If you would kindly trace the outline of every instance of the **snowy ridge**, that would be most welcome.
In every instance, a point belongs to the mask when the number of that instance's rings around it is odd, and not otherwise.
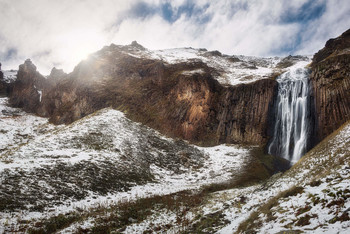
[[[39,135],[43,134],[50,129],[55,128],[51,125],[49,125],[47,119],[28,114],[21,110],[17,108],[12,108],[7,105],[7,98],[0,98],[0,124],[1,128],[0,133],[0,158],[4,158],[5,156],[9,155],[11,151],[17,149],[18,146],[25,144]]]
[[[285,67],[278,66],[283,59],[278,57],[263,58],[251,56],[234,56],[224,55],[217,51],[208,51],[205,49],[183,48],[179,48],[160,50],[153,50],[141,49],[131,46],[117,46],[126,54],[135,57],[152,59],[164,61],[165,63],[172,64],[184,62],[188,63],[192,61],[201,61],[205,63],[210,67],[215,69],[216,73],[211,74],[223,85],[235,85],[245,83],[250,83],[262,79],[270,78],[285,71]],[[292,65],[296,62],[305,60],[310,61],[310,57],[299,57],[294,59],[287,67]]]

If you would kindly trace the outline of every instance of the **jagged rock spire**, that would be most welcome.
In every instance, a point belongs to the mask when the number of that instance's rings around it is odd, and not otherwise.
[[[132,41],[131,45],[130,43],[131,46],[141,50],[145,50],[145,47],[144,47],[136,41]]]

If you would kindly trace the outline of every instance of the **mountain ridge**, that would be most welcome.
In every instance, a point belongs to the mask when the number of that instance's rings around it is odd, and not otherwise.
[[[28,61],[21,66],[13,90],[10,95],[10,102],[13,106],[20,107],[45,117],[50,117],[50,121],[57,124],[69,123],[95,111],[101,108],[110,106],[127,112],[130,118],[148,125],[170,136],[177,137],[204,145],[211,145],[223,143],[265,144],[268,140],[267,126],[269,119],[269,113],[276,88],[275,75],[279,72],[304,57],[288,57],[281,61],[275,58],[265,59],[228,56],[215,52],[209,52],[205,50],[197,50],[190,48],[178,50],[186,55],[176,57],[174,48],[168,52],[160,51],[153,53],[142,47],[132,45],[126,46],[117,46],[112,44],[92,55],[87,60],[83,61],[69,74],[53,70],[46,81],[32,68],[33,64]],[[240,69],[249,72],[236,85],[228,84],[225,77],[238,71],[240,75]],[[32,80],[25,88],[22,84],[25,79]],[[234,116],[226,111],[232,109],[239,114]],[[140,106],[140,102],[146,101],[145,106]],[[169,108],[173,111],[164,112],[165,108]],[[247,103],[256,103],[248,106]]]
[[[125,46],[110,45],[105,47],[77,65],[69,75],[54,67],[46,80],[38,71],[30,59],[20,66],[16,80],[8,84],[3,82],[10,97],[10,104],[50,119],[54,124],[70,123],[101,108],[112,107],[126,112],[129,118],[154,128],[171,137],[178,137],[200,145],[214,145],[222,143],[267,144],[272,135],[271,126],[274,120],[273,106],[277,91],[275,77],[297,62],[308,61],[308,57],[290,56],[283,58],[262,58],[224,55],[217,51],[209,51],[202,49],[185,48],[153,51],[147,49],[137,43],[137,41]],[[312,72],[310,78],[312,86],[311,103],[315,103],[311,113],[316,119],[309,149],[350,118],[349,83],[349,72],[346,65],[349,61],[349,30],[337,38],[329,40],[324,48],[314,55],[310,68]],[[165,111],[167,107],[171,111]]]

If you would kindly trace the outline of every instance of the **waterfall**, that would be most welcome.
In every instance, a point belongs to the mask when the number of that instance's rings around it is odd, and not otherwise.
[[[278,155],[294,163],[298,161],[303,154],[305,154],[308,146],[310,127],[310,99],[309,76],[310,72],[309,69],[305,68],[305,62],[301,62],[292,67],[288,71],[284,73],[277,78],[278,86],[278,92],[275,112],[276,116],[273,137],[268,147],[269,154]]]

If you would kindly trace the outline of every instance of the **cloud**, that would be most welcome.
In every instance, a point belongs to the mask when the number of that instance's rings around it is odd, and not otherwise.
[[[111,40],[106,29],[114,24],[123,11],[130,8],[130,4],[125,1],[100,1],[84,0],[76,1],[64,0],[58,1],[36,0],[22,0],[12,1],[2,0],[0,4],[0,58],[3,62],[5,68],[9,66],[16,66],[30,56],[40,69],[40,70],[47,74],[53,66],[60,66],[70,71],[76,64],[88,54],[100,48]],[[10,49],[15,49],[17,56],[9,60],[6,60],[6,55]]]
[[[244,0],[228,1],[200,0],[196,1],[186,0],[131,0],[127,1],[121,0],[63,0],[59,1],[39,0],[1,0],[0,5],[0,59],[5,69],[15,68],[27,58],[31,58],[42,73],[48,74],[53,66],[62,68],[69,73],[77,63],[87,55],[111,43],[120,44],[129,44],[133,39],[151,49],[159,49],[179,47],[198,47],[216,50],[229,54],[239,54],[263,56],[298,54],[312,54],[321,49],[329,38],[338,36],[350,26],[350,4],[345,0],[297,0],[293,1],[285,0],[278,1],[272,0]]]
[[[324,46],[326,40],[336,37],[340,35],[345,31],[350,28],[350,4],[349,4],[342,0],[335,0],[331,1],[326,1],[326,9],[322,16],[314,20],[308,24],[304,26],[301,35],[301,42],[296,53],[303,54],[311,54],[316,52]]]

